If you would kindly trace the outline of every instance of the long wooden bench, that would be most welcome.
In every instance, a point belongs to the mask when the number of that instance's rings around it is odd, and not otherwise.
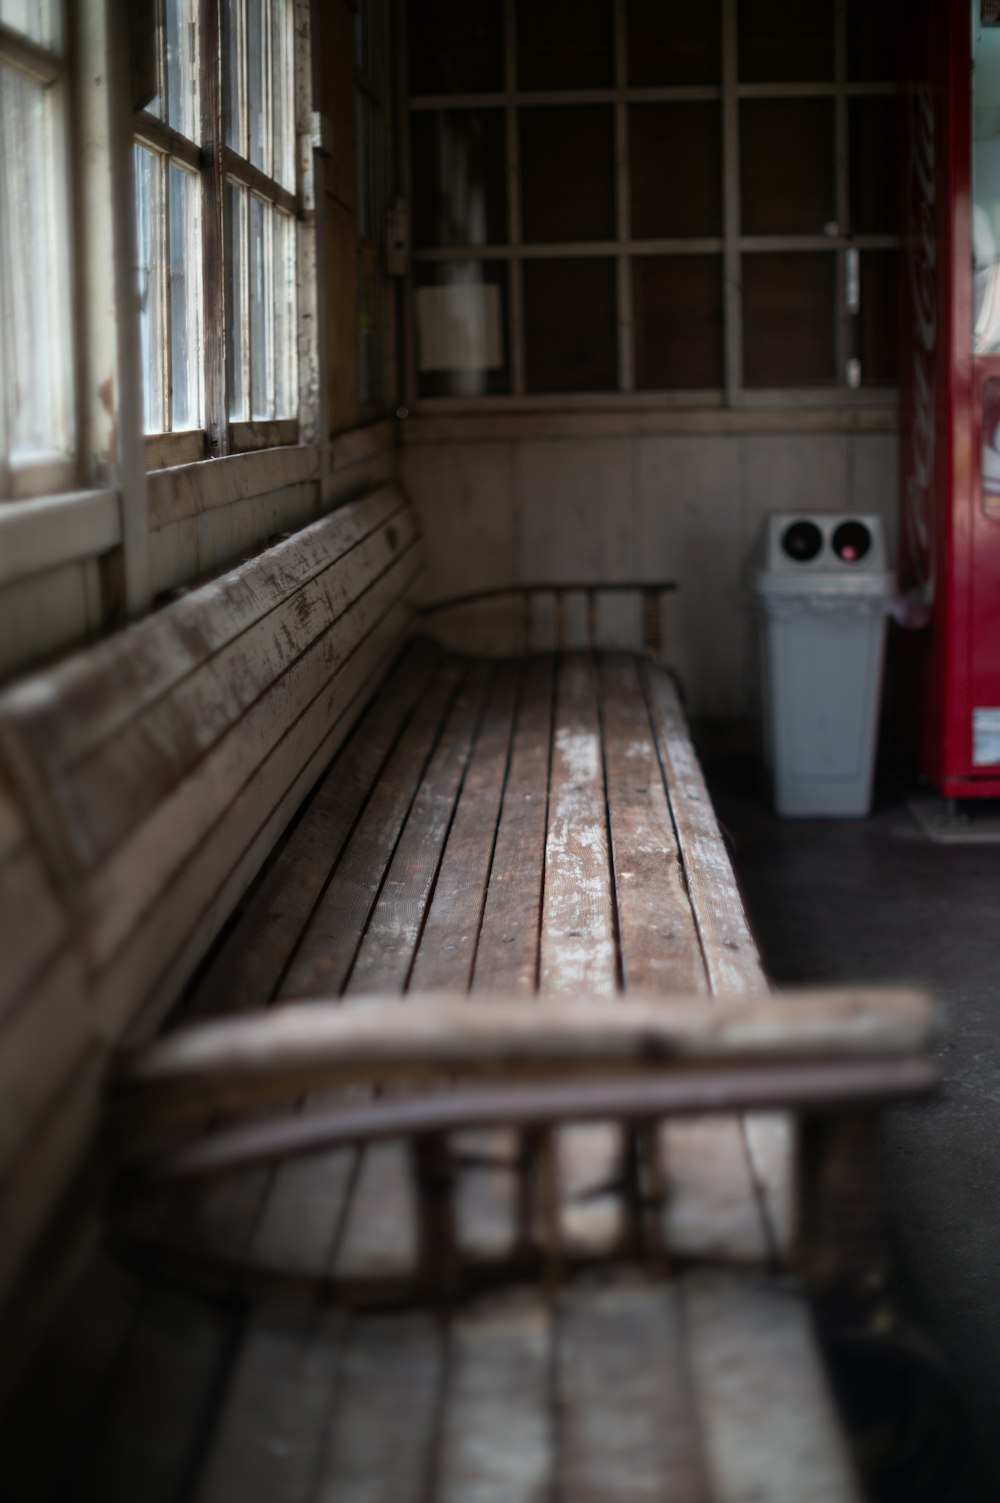
[[[303,1495],[396,1498],[647,1497],[841,1499],[856,1495],[801,1295],[787,1284],[802,1244],[795,1134],[789,1112],[741,1109],[873,1100],[926,1086],[921,1007],[856,999],[810,1014],[772,1004],[671,678],[651,661],[598,649],[491,662],[458,658],[408,636],[407,592],[420,565],[416,522],[398,491],[386,487],[0,700],[0,753],[10,789],[0,819],[0,880],[18,900],[3,916],[17,956],[0,997],[0,1273],[10,1300],[24,1300],[26,1264],[43,1257],[68,1187],[90,1163],[99,1120],[127,1174],[109,1225],[116,1262],[98,1261],[9,1413],[3,1453],[26,1471],[25,1497],[125,1498],[150,1497],[143,1457],[155,1453],[162,1496],[228,1499]],[[280,1017],[264,1026],[263,1060],[248,1098],[265,1112],[247,1126],[233,1071],[191,1073],[205,1037],[245,1065],[260,1011],[318,996],[392,1034],[392,1013],[431,993],[464,998],[471,1018],[518,1006],[555,1025],[568,1005],[600,1027],[644,996],[668,1018],[644,1105],[605,1095],[605,1107],[473,1111],[454,1085],[440,1131],[404,1133],[409,1054],[393,1039],[403,1074],[358,1053],[357,1029],[332,1063],[315,1037],[282,1075]],[[721,1049],[751,1073],[686,1077],[683,1116],[661,1067],[682,1045],[704,1066],[707,1037],[729,1037],[742,1000],[769,1020],[765,1044]],[[61,1391],[61,1422],[33,1452],[32,1384],[50,1388],[69,1351],[84,1354]],[[187,980],[181,1021],[213,1027],[144,1050]],[[470,1063],[454,1052],[422,1066],[460,1076]],[[580,1283],[579,1269],[613,1268],[619,1283]],[[831,1061],[840,1084],[801,1071]],[[177,1149],[178,1122],[198,1139]],[[351,1112],[368,1126],[343,1136]]]

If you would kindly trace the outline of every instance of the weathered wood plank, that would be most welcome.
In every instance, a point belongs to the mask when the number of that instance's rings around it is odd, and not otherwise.
[[[684,880],[662,773],[634,656],[610,653],[601,659],[600,687],[609,818],[624,982],[629,991],[646,988],[685,994],[707,989],[699,937]]]
[[[425,642],[408,648],[330,768],[282,848],[251,895],[185,1004],[185,1021],[225,1011],[254,1011],[273,1000],[290,960],[354,824],[412,710],[426,692],[440,653]]]
[[[736,881],[673,683],[668,675],[647,665],[645,672],[651,715],[662,759],[687,884],[700,935],[710,987],[714,995],[768,990]],[[790,1120],[771,1114],[745,1117],[741,1124],[748,1159],[767,1224],[766,1234],[773,1253],[780,1256],[790,1245],[793,1235],[794,1128]]]
[[[559,1428],[557,1495],[581,1503],[662,1503],[711,1503],[699,1443],[677,1309],[666,1286],[628,1286],[603,1290],[584,1287],[562,1294],[557,1305],[556,1342]]]
[[[17,721],[19,735],[29,736],[33,753],[42,758],[37,775],[47,779],[55,770],[71,766],[91,749],[104,743],[217,650],[240,635],[405,505],[399,490],[389,487],[345,506],[263,554],[122,632],[67,660],[49,674],[8,691],[0,703],[1,719]]]
[[[530,659],[525,666],[485,908],[474,967],[473,990],[511,990],[530,996],[536,985],[546,831],[546,817],[552,733],[554,662],[549,656]]]
[[[339,1399],[330,1427],[327,1456],[316,1491],[309,1496],[316,1503],[421,1503],[427,1496],[444,1369],[444,1336],[440,1325],[426,1315],[355,1319],[349,1328]]]
[[[435,1503],[537,1503],[547,1496],[553,1469],[554,1438],[549,1396],[552,1355],[552,1329],[549,1308],[539,1296],[526,1293],[488,1300],[452,1322]]]
[[[567,654],[558,660],[555,723],[551,768],[539,969],[541,995],[586,992],[613,999],[618,983],[615,904],[607,832],[602,740],[594,663],[582,654]],[[564,1129],[557,1135],[561,1236],[573,1250],[605,1251],[619,1240],[623,1230],[621,1187],[624,1141],[620,1129],[589,1125]]]
[[[327,1444],[327,1432],[341,1376],[344,1338],[343,1322],[334,1316],[265,1308],[251,1315],[191,1503],[293,1503],[314,1496],[315,1479]]]
[[[681,1281],[680,1294],[699,1419],[716,1503],[803,1503],[859,1503],[860,1498],[813,1337],[808,1307],[797,1291],[722,1275],[690,1275]]]
[[[327,633],[336,634],[342,658],[357,637],[351,628],[359,615],[350,608],[404,556],[417,537],[415,518],[404,516],[385,525],[200,665],[166,695],[62,775],[67,820],[80,866],[89,871],[104,861],[237,726],[242,739],[258,703],[274,699],[275,686],[281,684],[282,704],[295,705],[295,667]]]
[[[211,838],[196,844],[174,879],[141,918],[99,980],[99,1008],[115,1033],[135,1014],[137,1000],[152,994],[168,1006],[206,944],[229,912],[305,794],[344,739],[370,692],[372,682],[388,667],[397,644],[406,607],[397,607],[379,623],[333,681],[327,684],[253,771],[211,826]],[[151,1005],[143,1022],[153,1025],[163,1013]]]
[[[403,826],[387,874],[372,911],[346,990],[354,994],[406,988],[416,951],[474,741],[488,683],[488,668],[474,663],[456,699]]]
[[[492,862],[496,829],[504,790],[519,675],[517,665],[505,664],[496,667],[481,727],[464,778],[409,983],[409,990],[426,992],[440,987],[466,991],[470,984]]]
[[[75,1069],[96,1042],[92,1016],[86,1004],[80,957],[64,944],[16,1007],[8,1009],[0,1024],[0,1173],[34,1133],[51,1102],[61,1094]]]
[[[147,999],[133,1016],[129,1031],[132,1038],[145,1039],[162,1018],[213,938],[217,934],[302,801],[344,741],[359,714],[404,645],[410,618],[409,606],[400,601],[375,628],[334,685],[314,702],[231,804],[210,841],[197,849],[186,870],[186,884],[172,887],[155,909],[155,941],[147,927],[141,926],[101,981],[101,1006],[117,1017],[137,994]],[[207,894],[192,922],[189,891]]]
[[[345,986],[361,939],[392,859],[399,834],[461,680],[461,668],[450,661],[436,674],[380,777],[377,784],[299,944],[280,990],[284,1000],[321,993],[337,994]]]

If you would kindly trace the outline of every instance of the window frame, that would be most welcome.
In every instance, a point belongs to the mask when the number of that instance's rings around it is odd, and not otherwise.
[[[0,62],[50,93],[46,102],[50,111],[52,193],[50,235],[55,246],[56,292],[60,304],[52,323],[61,336],[50,350],[60,388],[56,400],[66,448],[53,447],[24,458],[12,457],[7,412],[0,409],[0,505],[69,491],[79,482],[81,461],[75,306],[74,186],[69,145],[71,82],[65,4],[58,0],[55,6],[61,35],[59,47],[38,42],[0,21]],[[3,290],[0,286],[0,362],[14,323],[13,316],[3,308]]]
[[[204,343],[201,350],[202,428],[143,434],[147,468],[152,469],[299,442],[301,387],[298,359],[300,300],[296,295],[290,335],[291,342],[293,414],[277,417],[231,416],[230,381],[227,360],[231,313],[226,287],[231,255],[225,231],[225,196],[230,183],[290,218],[294,234],[292,262],[297,273],[299,236],[303,218],[303,196],[297,139],[300,75],[297,58],[294,0],[288,0],[288,48],[286,81],[289,103],[289,167],[296,181],[293,190],[261,169],[227,143],[230,97],[226,0],[194,0],[199,42],[198,116],[201,141],[190,140],[145,107],[134,111],[133,142],[197,175],[201,200],[201,294],[203,319],[211,308],[213,325],[220,337]],[[157,47],[157,98],[166,92],[166,49],[163,0],[154,0]],[[164,362],[169,371],[171,334],[168,314],[164,321]],[[262,0],[270,37],[273,0]],[[167,235],[166,198],[160,216],[160,236]],[[244,241],[241,274],[245,280],[249,248]],[[236,0],[241,19],[245,19],[247,0]],[[250,350],[244,327],[239,342],[240,350]],[[243,322],[248,301],[245,292],[240,301]],[[241,136],[246,122],[244,87]],[[271,238],[268,234],[269,276]]]
[[[738,80],[738,0],[721,0],[720,82],[714,85],[630,86],[627,80],[626,0],[609,0],[614,14],[614,83],[606,88],[528,90],[517,87],[516,0],[504,0],[504,87],[497,92],[409,95],[405,26],[399,40],[399,64],[403,87],[402,163],[405,198],[412,204],[411,120],[419,112],[495,109],[503,112],[507,163],[506,201],[507,237],[504,243],[411,248],[404,283],[406,399],[411,410],[429,413],[523,409],[673,409],[882,408],[896,395],[896,386],[848,384],[857,262],[850,259],[866,251],[898,251],[900,234],[846,233],[849,225],[848,138],[850,101],[864,97],[899,97],[896,83],[848,80],[846,6],[834,6],[834,72],[831,80],[813,83],[742,83]],[[532,106],[572,107],[606,105],[614,116],[615,235],[606,241],[525,244],[521,233],[519,111]],[[831,99],[834,107],[835,233],[743,235],[740,224],[740,106],[749,99]],[[632,236],[629,169],[629,108],[634,104],[716,101],[722,113],[722,234],[712,237],[637,239]],[[615,260],[618,387],[596,392],[537,393],[526,388],[524,266],[530,260],[563,257]],[[742,257],[773,252],[836,255],[833,385],[747,387],[743,373]],[[508,270],[508,305],[504,321],[509,345],[510,390],[500,395],[419,396],[416,329],[415,270],[444,262],[501,262]],[[633,315],[633,260],[640,256],[720,255],[722,261],[723,385],[717,389],[636,390]]]

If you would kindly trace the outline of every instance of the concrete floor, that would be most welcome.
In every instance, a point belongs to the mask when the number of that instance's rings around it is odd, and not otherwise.
[[[856,821],[780,821],[770,812],[765,784],[748,736],[701,728],[698,741],[719,818],[732,842],[732,853],[768,973],[776,984],[908,981],[927,988],[946,1009],[945,1032],[937,1051],[943,1091],[933,1102],[888,1112],[883,1125],[884,1179],[903,1300],[949,1365],[979,1444],[978,1481],[969,1481],[950,1497],[1000,1499],[1000,986],[1000,844],[943,847],[928,840],[889,781],[879,787],[872,817]]]

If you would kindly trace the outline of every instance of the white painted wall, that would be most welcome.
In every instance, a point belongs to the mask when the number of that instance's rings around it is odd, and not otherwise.
[[[540,437],[514,432],[492,439],[482,423],[468,441],[456,434],[457,422],[439,425],[414,419],[403,425],[399,473],[423,520],[430,564],[421,587],[425,603],[490,585],[546,579],[674,578],[679,590],[664,606],[665,655],[685,683],[692,713],[716,718],[751,713],[757,700],[756,643],[743,579],[760,521],[768,509],[846,509],[878,511],[884,518],[894,556],[897,439],[893,431],[645,433]],[[477,628],[469,611],[432,617],[433,629],[447,641],[488,650],[515,650],[520,616],[507,606],[484,613]]]

